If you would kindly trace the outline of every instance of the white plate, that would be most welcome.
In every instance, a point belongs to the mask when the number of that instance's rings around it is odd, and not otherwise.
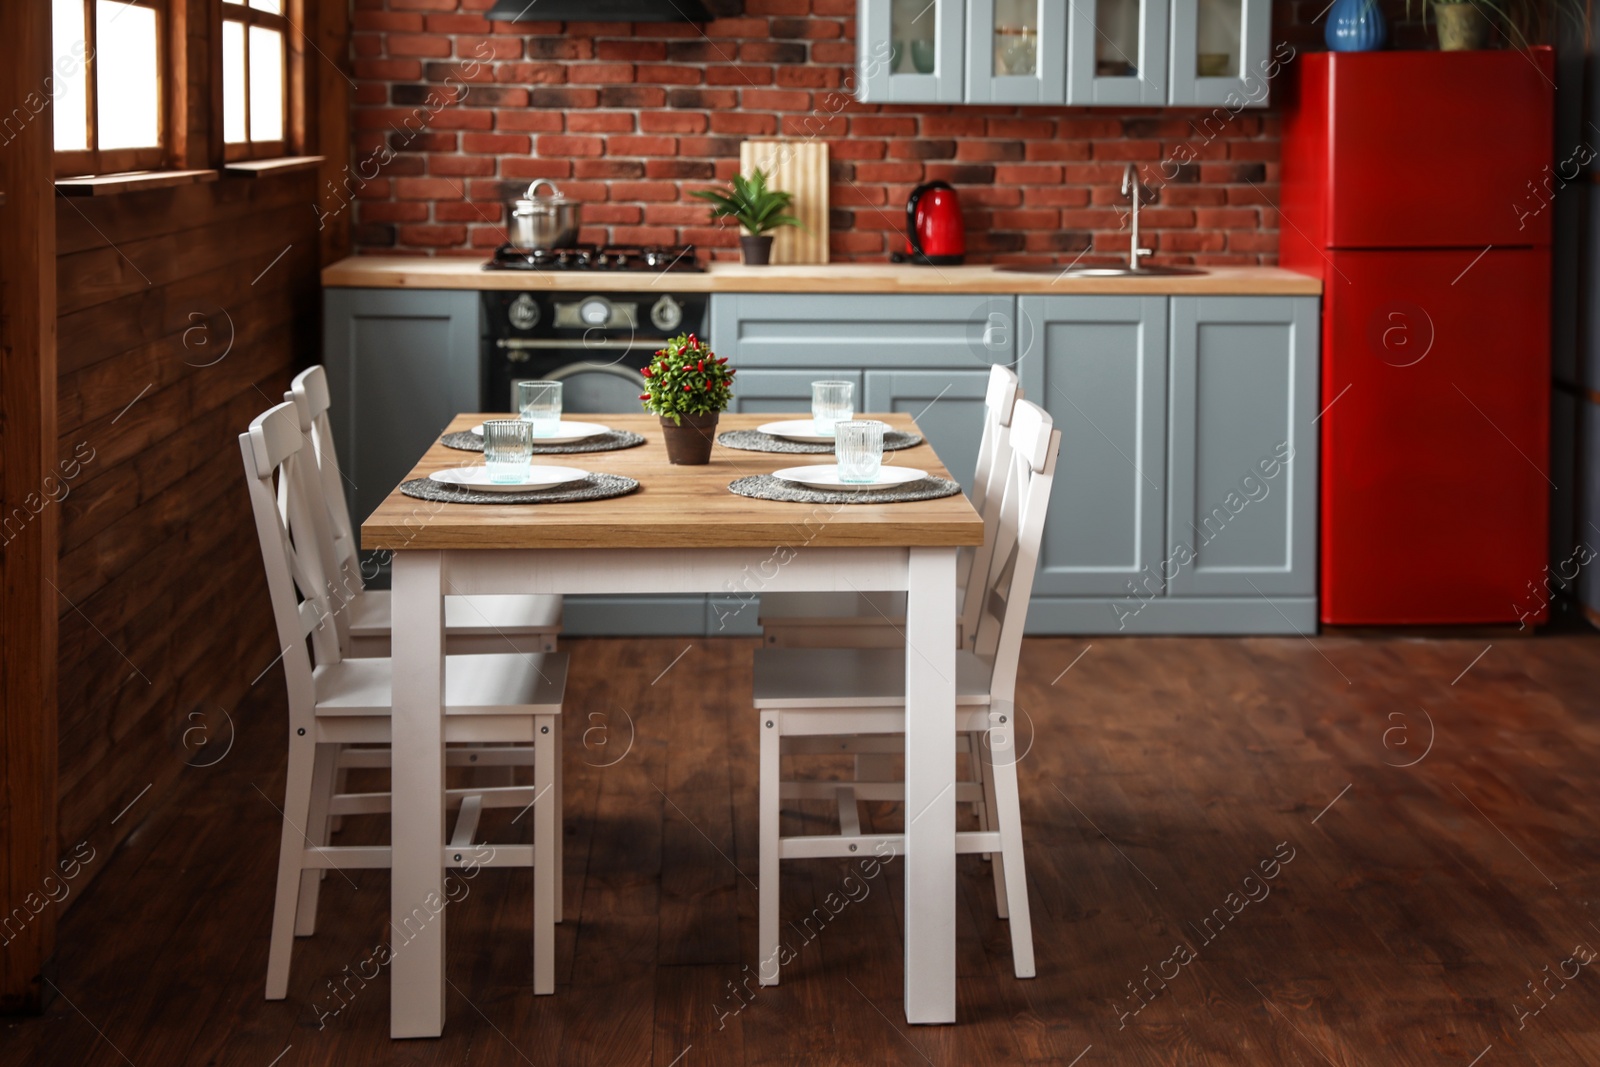
[[[561,421],[558,425],[557,434],[549,436],[534,436],[535,446],[573,443],[610,432],[610,427],[601,424],[573,421]],[[483,424],[472,426],[470,432],[479,437],[483,436]]]
[[[431,480],[448,485],[471,489],[476,491],[513,493],[550,488],[578,481],[588,476],[588,471],[574,468],[551,466],[531,466],[524,481],[517,483],[498,483],[490,481],[486,466],[470,466],[437,471],[429,476]]]
[[[839,480],[837,465],[827,464],[786,468],[774,472],[775,477],[813,488],[832,491],[858,491],[884,489],[913,482],[928,477],[928,472],[919,469],[893,466],[881,466],[877,481],[870,483],[847,483]]]
[[[803,443],[826,444],[833,444],[835,439],[833,434],[822,435],[817,433],[812,419],[782,421],[765,424],[756,428],[760,432],[784,439]]]

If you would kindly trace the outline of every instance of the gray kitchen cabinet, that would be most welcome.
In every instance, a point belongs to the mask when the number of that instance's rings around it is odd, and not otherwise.
[[[1234,113],[1245,106],[1265,106],[1270,83],[1278,68],[1269,58],[1271,26],[1270,0],[1171,0],[1171,54],[1169,102],[1174,105],[1221,105]]]
[[[345,475],[352,519],[360,523],[394,489],[456,414],[480,407],[479,293],[471,290],[325,289],[324,359],[328,375],[336,444]]]
[[[1167,471],[1168,488],[1167,545],[1187,545],[1195,558],[1171,577],[1170,595],[1236,596],[1247,601],[1292,597],[1293,604],[1278,603],[1304,631],[1314,627],[1317,457],[1317,300],[1305,298],[1174,297],[1171,309],[1171,413]]]
[[[1049,411],[1063,438],[1034,591],[1040,614],[1049,619],[1054,598],[1096,597],[1099,609],[1057,624],[1079,629],[1115,630],[1116,617],[1106,600],[1127,594],[1129,585],[1142,579],[1161,558],[1164,510],[1163,472],[1167,424],[1167,298],[1130,296],[1021,296],[1022,363],[1036,362],[1042,372],[1042,392],[1023,391]]]
[[[971,103],[1058,104],[1065,101],[1068,35],[1067,28],[1067,6],[1052,0],[967,0],[966,101]]]
[[[809,415],[811,408],[811,383],[820,379],[849,381],[854,385],[857,408],[862,404],[862,374],[858,371],[826,370],[792,371],[740,367],[734,379],[734,398],[729,410],[744,413],[765,412]],[[721,354],[724,350],[713,343],[713,349]]]
[[[857,11],[858,75],[856,93],[858,100],[875,103],[959,103],[963,98],[963,37],[965,0],[861,0]]]
[[[719,355],[729,356],[744,376],[744,368],[882,368],[974,367],[986,370],[990,363],[1011,363],[1015,341],[1010,325],[1015,313],[1016,297],[975,294],[922,295],[716,294],[711,301],[711,343]]]
[[[1169,0],[1100,0],[1069,5],[1068,60],[1066,102],[1073,105],[1161,105],[1169,102]]]
[[[963,488],[970,491],[975,473],[979,443],[983,428],[984,408],[989,372],[976,368],[926,371],[865,371],[865,412],[898,412],[912,415],[942,462]]]

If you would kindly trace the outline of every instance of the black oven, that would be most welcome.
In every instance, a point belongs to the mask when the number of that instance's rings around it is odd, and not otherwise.
[[[601,290],[593,292],[483,291],[482,344],[484,370],[482,411],[514,411],[513,382],[526,379],[563,381],[563,412],[580,413],[630,412],[639,410],[639,396],[646,388],[640,373],[665,340],[684,332],[704,335],[709,297],[704,293],[618,292]]]

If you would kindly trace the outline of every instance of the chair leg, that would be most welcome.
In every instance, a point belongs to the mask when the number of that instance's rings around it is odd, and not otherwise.
[[[269,948],[266,994],[268,1000],[280,1000],[286,998],[305,844],[304,828],[307,824],[310,807],[317,745],[311,736],[294,736],[290,739],[273,920]]]
[[[563,716],[553,716],[554,791],[553,795],[554,813],[554,922],[559,923],[563,922],[564,912],[564,750]]]
[[[534,915],[533,919],[534,991],[536,995],[554,994],[554,941],[555,895],[561,876],[556,864],[556,782],[555,775],[557,727],[554,716],[536,715],[534,831]]]
[[[328,813],[337,777],[337,760],[339,745],[318,744],[314,758],[309,809],[305,830],[310,844],[325,846],[329,843],[331,817]],[[315,932],[320,887],[324,869],[302,869],[295,925],[295,936],[311,937]]]
[[[970,732],[962,735],[968,753],[968,766],[973,781],[981,788],[984,799],[974,802],[973,807],[981,831],[993,831],[993,825],[991,792],[982,751],[982,747],[986,742],[984,734]],[[980,853],[980,858],[986,862],[991,860],[991,853]]]
[[[982,766],[982,783],[986,808],[985,829],[997,829],[999,824],[996,785],[995,752],[993,748],[996,735],[992,732],[986,735],[972,735],[976,743],[977,757],[973,764]],[[1007,896],[1004,853],[989,854],[995,890],[997,916],[1002,919],[1010,918]]]
[[[768,710],[760,713],[759,806],[758,939],[758,982],[765,986],[778,984],[780,967],[779,950],[780,763],[781,712]]]
[[[337,793],[343,793],[348,792],[348,784],[349,768],[336,768],[333,791]],[[332,816],[330,824],[330,834],[341,832],[343,825],[343,816]],[[344,746],[334,744],[333,748],[336,753],[342,750]]]
[[[991,713],[990,748],[990,777],[993,781],[996,799],[995,808],[1002,849],[997,861],[1003,857],[1004,879],[1009,916],[1015,975],[1019,978],[1034,978],[1035,966],[1030,911],[1026,885],[1019,793],[1016,772],[1015,735],[1010,721],[1000,722],[1001,713]],[[1003,864],[995,863],[997,877]]]

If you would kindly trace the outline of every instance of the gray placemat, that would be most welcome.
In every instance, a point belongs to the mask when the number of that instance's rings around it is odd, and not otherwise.
[[[961,493],[961,486],[952,480],[931,476],[904,485],[882,490],[844,491],[829,491],[813,489],[769,475],[756,475],[739,479],[729,484],[729,491],[742,496],[777,501],[822,504],[877,504],[918,501],[947,497]]]
[[[774,453],[807,454],[831,454],[834,450],[833,444],[796,442],[753,430],[731,430],[719,434],[716,439],[718,444],[732,449]],[[885,432],[884,447],[885,451],[895,451],[915,447],[923,442],[923,438],[916,434],[893,430]]]
[[[605,434],[568,444],[534,445],[533,454],[570,454],[600,452],[618,450],[634,447],[644,443],[646,439],[638,433],[624,430],[610,430]],[[480,453],[484,451],[483,437],[468,431],[443,434],[439,441],[449,448]]]
[[[401,484],[400,491],[410,497],[438,502],[474,504],[543,504],[581,502],[606,499],[626,495],[640,488],[638,481],[628,477],[597,473],[591,473],[580,482],[539,490],[512,493],[486,492],[440,483],[428,478],[411,479]]]

